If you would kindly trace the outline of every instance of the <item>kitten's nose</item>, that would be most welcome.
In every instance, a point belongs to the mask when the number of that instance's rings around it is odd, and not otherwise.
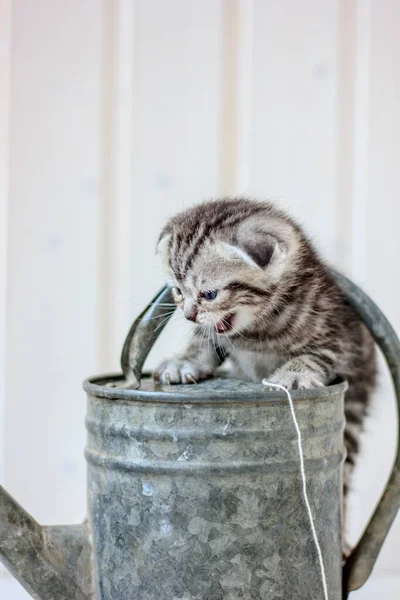
[[[196,306],[192,306],[188,308],[185,308],[184,312],[185,318],[191,321],[195,322],[197,321],[197,317],[198,311]]]

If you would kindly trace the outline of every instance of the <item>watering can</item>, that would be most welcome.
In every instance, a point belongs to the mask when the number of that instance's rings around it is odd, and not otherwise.
[[[125,342],[121,358],[123,375],[104,375],[86,380],[87,406],[88,519],[83,524],[66,526],[41,526],[0,486],[0,559],[33,597],[42,600],[293,600],[324,598],[316,551],[302,494],[296,434],[285,393],[266,391],[261,385],[221,377],[192,386],[157,386],[142,371],[143,362],[162,328],[155,326],[166,302],[171,302],[170,289],[164,288],[134,323]],[[325,388],[293,391],[293,401],[302,436],[308,494],[325,566],[329,599],[348,598],[348,593],[361,587],[368,578],[400,504],[400,455],[399,450],[388,484],[360,540],[343,566],[341,529],[344,399],[347,383],[339,381]],[[400,400],[400,343],[392,328],[375,304],[356,286],[336,272],[336,280],[373,335],[388,363],[399,404]]]

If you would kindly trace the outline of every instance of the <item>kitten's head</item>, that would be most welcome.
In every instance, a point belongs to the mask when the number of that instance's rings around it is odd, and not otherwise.
[[[261,203],[242,199],[209,201],[184,211],[171,219],[161,233],[157,250],[162,260],[168,283],[172,288],[175,302],[183,311],[186,318],[197,323],[213,329],[220,335],[231,335],[254,327],[262,316],[269,299],[286,274],[294,269],[300,243],[300,232],[291,220],[268,203]]]

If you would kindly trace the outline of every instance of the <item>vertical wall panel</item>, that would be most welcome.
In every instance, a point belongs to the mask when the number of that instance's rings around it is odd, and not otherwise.
[[[368,182],[369,192],[366,207],[366,231],[365,260],[370,288],[379,304],[385,311],[396,329],[400,332],[400,282],[397,276],[400,258],[400,238],[399,234],[400,210],[400,72],[399,64],[400,50],[400,3],[390,1],[372,2],[369,95],[369,127],[368,150],[369,154],[368,167]]]
[[[252,141],[250,159],[250,192],[255,195],[272,199],[298,217],[317,241],[324,254],[334,260],[336,251],[335,210],[336,174],[338,46],[338,2],[313,0],[299,3],[295,0],[256,0],[254,19],[253,97]]]
[[[5,450],[5,426],[6,394],[5,381],[6,371],[5,367],[6,353],[7,297],[7,254],[8,232],[8,207],[9,185],[9,139],[11,52],[12,10],[12,0],[0,1],[0,484],[4,484],[5,464],[6,459]],[[5,579],[9,579],[7,570],[0,564],[0,591]]]
[[[155,0],[137,0],[135,13],[134,142],[132,165],[134,179],[133,184],[131,235],[131,286],[132,314],[136,314],[158,289],[162,280],[155,252],[157,237],[168,216],[189,205],[220,193],[220,121],[222,108],[220,103],[221,85],[221,3],[214,0],[172,0],[166,3]],[[172,349],[171,344],[179,348],[185,343],[184,326],[180,339],[166,335],[161,338],[156,351],[150,359],[150,365]]]
[[[358,65],[359,52],[357,52],[357,0],[339,0],[339,18],[338,79],[338,87],[336,163],[335,209],[336,251],[336,263],[346,275],[351,276],[353,263],[353,237],[352,233],[353,217],[355,144],[355,135],[357,112],[355,111],[356,95],[356,82],[359,76]]]
[[[4,440],[5,424],[4,420],[5,414],[5,375],[6,337],[7,273],[8,212],[9,178],[9,137],[10,103],[11,52],[12,8],[12,0],[7,0],[0,3],[0,482],[4,477],[4,467],[5,453]]]
[[[369,154],[368,150],[370,122],[370,91],[371,25],[371,1],[367,0],[363,2],[357,2],[354,33],[355,45],[354,101],[352,108],[354,115],[354,127],[353,160],[351,166],[353,170],[353,179],[354,185],[352,203],[351,253],[352,275],[359,284],[366,284],[366,264],[367,216],[369,191]]]
[[[7,330],[6,485],[19,501],[40,520],[46,523],[80,521],[85,513],[85,467],[83,457],[85,400],[80,381],[88,374],[97,370],[97,312],[99,140],[101,5],[95,0],[82,3],[78,0],[50,2],[43,0],[33,3],[15,0],[13,6],[10,178]]]
[[[133,181],[132,158],[134,143],[133,116],[135,103],[134,94],[135,37],[134,33],[135,11],[135,3],[131,0],[104,0],[104,21],[102,46],[102,122],[101,139],[102,153],[101,176],[101,203],[100,250],[99,297],[100,309],[98,314],[100,369],[104,372],[118,369],[121,341],[126,333],[133,315],[130,296],[131,286],[131,216],[133,209],[133,200],[132,187]]]
[[[254,0],[223,0],[223,21],[221,32],[223,56],[221,90],[222,94],[221,103],[222,107],[220,123],[221,133],[221,161],[220,165],[221,194],[231,196],[243,195],[249,191],[250,177],[250,166],[249,162],[251,143],[253,77],[254,7]]]

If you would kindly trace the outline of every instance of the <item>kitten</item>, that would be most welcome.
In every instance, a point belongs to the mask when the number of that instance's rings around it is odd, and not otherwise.
[[[350,476],[358,449],[362,424],[375,378],[375,356],[373,339],[343,295],[302,230],[293,220],[270,204],[241,199],[223,199],[204,203],[179,213],[169,221],[159,237],[158,249],[177,305],[183,310],[185,317],[207,331],[208,335],[194,335],[186,350],[182,354],[164,362],[155,370],[154,379],[163,383],[193,383],[213,376],[216,368],[226,356],[230,356],[236,377],[259,382],[264,378],[293,390],[327,385],[339,376],[350,383],[345,402],[346,424],[344,438],[347,451],[344,473],[344,496],[348,490]],[[214,343],[209,345],[208,336],[213,337]]]

